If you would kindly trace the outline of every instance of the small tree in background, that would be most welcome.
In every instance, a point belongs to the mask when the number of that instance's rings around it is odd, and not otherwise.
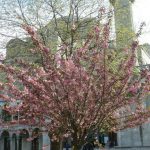
[[[111,131],[121,130],[122,129],[139,125],[147,121],[150,115],[149,111],[143,107],[145,95],[150,92],[150,76],[148,70],[139,71],[135,69],[136,51],[138,44],[137,42],[133,42],[129,49],[123,49],[119,52],[109,48],[109,22],[100,27],[95,26],[81,47],[73,51],[64,42],[56,53],[52,53],[52,50],[48,48],[40,41],[36,32],[29,26],[23,26],[23,27],[31,37],[36,46],[35,51],[41,54],[42,60],[40,65],[29,63],[22,61],[18,61],[18,66],[14,66],[2,64],[0,66],[1,70],[5,72],[7,77],[7,81],[0,84],[1,92],[0,98],[1,98],[9,102],[15,102],[19,100],[22,102],[16,107],[9,108],[10,113],[14,113],[19,109],[22,116],[22,120],[25,124],[43,127],[51,133],[53,139],[61,139],[68,130],[70,131],[73,139],[74,150],[79,150],[85,141],[85,139],[89,132],[95,132],[99,128],[100,130]]]

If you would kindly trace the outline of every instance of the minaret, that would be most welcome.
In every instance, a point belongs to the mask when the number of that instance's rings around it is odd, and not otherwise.
[[[110,1],[114,8],[115,27],[116,35],[116,47],[120,49],[121,48],[123,48],[131,44],[132,41],[135,35],[133,27],[132,13],[132,9],[131,7],[133,0],[110,0]]]

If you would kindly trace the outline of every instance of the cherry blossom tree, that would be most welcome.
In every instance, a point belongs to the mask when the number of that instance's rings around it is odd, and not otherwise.
[[[52,139],[62,139],[65,134],[66,137],[66,131],[70,131],[73,142],[74,150],[79,150],[89,132],[93,131],[94,132],[99,128],[98,130],[115,131],[139,125],[147,121],[150,116],[150,112],[144,106],[145,97],[150,91],[150,75],[147,69],[140,70],[135,67],[136,55],[136,50],[138,46],[138,42],[134,40],[130,48],[125,48],[120,51],[109,48],[109,32],[110,26],[108,22],[102,26],[95,26],[84,42],[79,48],[70,51],[69,47],[63,42],[57,52],[54,53],[50,48],[48,48],[40,41],[36,32],[32,27],[25,25],[23,27],[31,37],[36,47],[35,52],[41,54],[42,58],[40,64],[29,63],[22,60],[18,60],[15,66],[8,64],[0,64],[1,71],[6,72],[6,82],[1,82],[0,87],[2,92],[1,93],[0,98],[12,103],[20,101],[19,105],[13,106],[9,108],[10,113],[16,113],[16,111],[20,110],[21,117],[20,121],[23,121],[24,124],[42,127],[51,133]]]

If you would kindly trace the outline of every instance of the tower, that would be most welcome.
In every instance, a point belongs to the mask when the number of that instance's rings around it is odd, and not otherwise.
[[[110,3],[113,5],[114,9],[115,26],[116,36],[116,45],[118,49],[123,48],[131,44],[132,41],[135,35],[133,27],[132,11],[131,6],[133,1],[134,2],[133,0],[110,0]]]

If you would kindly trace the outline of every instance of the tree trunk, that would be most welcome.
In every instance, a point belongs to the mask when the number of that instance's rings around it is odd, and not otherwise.
[[[84,143],[80,141],[82,140],[78,140],[74,139],[73,146],[73,150],[81,150],[83,144]]]
[[[60,150],[60,143],[56,141],[53,141],[51,144],[51,150]]]
[[[73,148],[73,150],[79,150],[77,145],[74,145]]]
[[[63,150],[63,142],[64,141],[60,140],[60,149],[58,150]]]
[[[79,145],[73,145],[73,150],[80,150],[81,148],[81,146]]]

